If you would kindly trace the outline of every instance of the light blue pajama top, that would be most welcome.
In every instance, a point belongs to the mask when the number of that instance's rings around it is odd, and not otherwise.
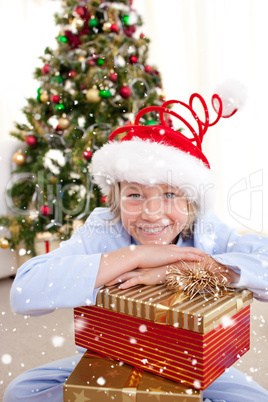
[[[58,308],[67,308],[95,304],[97,290],[94,286],[102,253],[126,247],[132,244],[138,244],[125,230],[120,221],[114,224],[110,223],[112,216],[108,208],[96,208],[91,214],[83,226],[76,230],[70,240],[64,241],[58,249],[47,254],[30,259],[19,268],[11,290],[11,304],[14,311],[21,314],[36,315],[48,313]],[[268,237],[251,234],[240,235],[223,223],[212,213],[203,218],[199,218],[196,223],[193,237],[185,242],[180,237],[177,243],[178,247],[183,246],[195,247],[202,250],[223,264],[227,265],[240,274],[240,279],[236,287],[248,288],[253,292],[256,299],[268,302]]]

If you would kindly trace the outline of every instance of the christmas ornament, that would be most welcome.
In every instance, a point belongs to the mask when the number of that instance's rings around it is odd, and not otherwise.
[[[111,26],[113,25],[109,22],[105,22],[102,27],[102,30],[105,32],[110,32],[111,30]]]
[[[50,71],[50,66],[47,64],[46,64],[42,67],[41,72],[44,74],[48,74]]]
[[[88,23],[88,24],[90,28],[94,28],[98,26],[98,21],[95,17],[91,17],[91,18]]]
[[[4,249],[8,248],[10,244],[8,239],[4,238],[6,237],[1,237],[0,240],[0,248]]]
[[[40,208],[40,214],[46,217],[50,215],[51,215],[52,212],[50,207],[47,205],[42,205]]]
[[[24,165],[26,162],[26,155],[20,150],[19,150],[14,154],[12,159],[15,164],[19,166]]]
[[[105,58],[99,58],[97,61],[97,65],[102,66],[104,64],[105,60]]]
[[[112,82],[116,82],[118,78],[118,74],[114,73],[116,72],[111,72],[109,78]]]
[[[85,62],[86,59],[85,56],[79,56],[78,59],[78,61],[82,63]]]
[[[60,99],[61,98],[57,95],[52,95],[50,99],[51,99],[51,102],[56,104],[59,103]]]
[[[144,67],[144,71],[148,73],[152,73],[153,72],[153,68],[151,66],[147,65]]]
[[[48,102],[49,100],[49,94],[48,96],[47,92],[43,93],[42,93],[40,97],[41,102],[44,103]]]
[[[104,196],[102,196],[100,200],[101,204],[104,204],[106,201],[106,197]]]
[[[36,137],[32,135],[28,135],[25,140],[26,144],[31,147],[33,147],[37,145],[37,139]]]
[[[130,15],[124,15],[122,19],[123,24],[128,26],[131,25],[130,19]]]
[[[87,8],[85,7],[79,6],[75,8],[73,12],[74,17],[75,16],[78,16],[82,18],[86,17],[87,12]]]
[[[131,64],[135,64],[139,61],[138,60],[137,56],[133,56],[135,55],[131,56],[129,59],[129,61]]]
[[[105,89],[104,90],[100,90],[99,92],[99,96],[102,98],[110,98],[111,96],[111,92],[109,90]]]
[[[85,23],[83,19],[78,17],[75,17],[72,22],[72,26],[78,30],[82,29],[83,28]]]
[[[92,151],[91,153],[90,149],[88,149],[84,151],[83,154],[83,155],[86,160],[90,160],[92,156]]]
[[[67,43],[68,41],[67,37],[63,35],[59,35],[58,37],[58,41],[62,43]]]
[[[132,93],[131,88],[126,85],[125,85],[121,87],[119,91],[120,95],[124,98],[126,99],[130,97]]]
[[[58,123],[58,127],[63,130],[67,129],[70,125],[70,121],[69,120],[66,116],[62,116],[59,120]]]
[[[94,66],[95,64],[95,59],[91,59],[86,62],[91,66]]]
[[[72,70],[72,71],[69,72],[68,75],[71,79],[72,78],[76,76],[78,74],[76,72]]]
[[[118,33],[119,32],[119,28],[117,24],[113,23],[115,24],[112,24],[110,28],[111,32]]]
[[[86,99],[91,103],[98,103],[101,99],[100,95],[99,94],[99,90],[94,88],[92,88],[88,90],[86,94]]]
[[[147,126],[151,125],[155,125],[158,123],[154,120],[147,120],[145,124]]]
[[[65,108],[64,104],[60,103],[58,105],[57,103],[55,107],[57,111],[61,111],[65,110]]]
[[[215,270],[210,271],[211,264],[210,266],[205,258],[204,262],[196,262],[189,264],[186,262],[182,261],[177,265],[170,265],[168,271],[166,278],[166,282],[167,286],[174,288],[179,292],[183,293],[191,299],[198,294],[209,294],[217,296],[221,296],[223,291],[231,290],[228,286],[228,282],[225,276],[219,272],[215,273]]]

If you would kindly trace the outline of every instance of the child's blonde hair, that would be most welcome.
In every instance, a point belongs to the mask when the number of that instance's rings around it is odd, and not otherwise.
[[[120,202],[120,183],[116,182],[111,185],[109,193],[106,198],[106,204],[110,209],[113,216],[112,222],[115,223],[119,221],[121,217]],[[198,210],[197,205],[193,202],[187,202],[188,214],[188,222],[186,226],[181,233],[183,240],[186,240],[192,236],[194,231],[194,225],[196,220],[198,216]]]

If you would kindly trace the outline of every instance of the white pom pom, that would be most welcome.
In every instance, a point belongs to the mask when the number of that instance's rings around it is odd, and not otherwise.
[[[236,111],[244,106],[246,99],[246,89],[244,85],[240,82],[236,80],[228,79],[223,82],[219,85],[217,87],[214,92],[219,95],[222,101],[223,107],[222,117],[229,117],[233,115]],[[213,105],[216,111],[220,109],[217,101],[213,101]]]

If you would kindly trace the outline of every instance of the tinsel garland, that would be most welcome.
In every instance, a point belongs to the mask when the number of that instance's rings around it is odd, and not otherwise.
[[[185,297],[189,296],[191,300],[193,298],[198,294],[202,294],[204,295],[209,294],[217,297],[221,296],[225,292],[234,290],[229,286],[230,284],[226,276],[218,270],[217,272],[214,266],[206,260],[200,262],[193,262],[189,264],[183,261],[176,265],[169,266],[168,272],[166,278],[166,282],[167,286],[174,288],[178,291],[184,293]]]

